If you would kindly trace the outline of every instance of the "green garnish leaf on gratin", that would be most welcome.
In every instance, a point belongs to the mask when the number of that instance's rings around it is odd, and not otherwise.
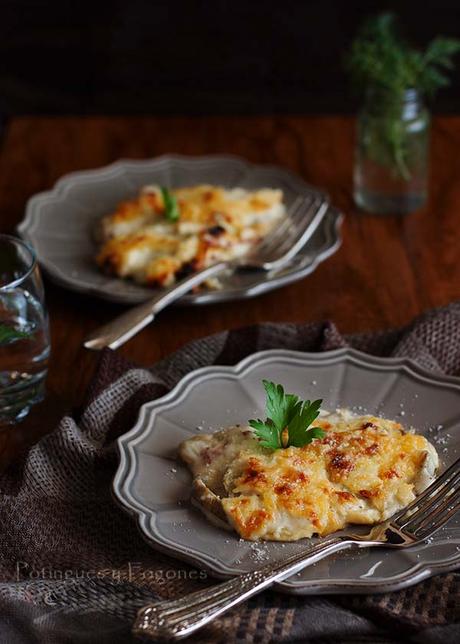
[[[29,334],[25,332],[17,330],[5,324],[0,323],[0,344],[6,343],[10,341],[28,338]]]
[[[180,215],[178,203],[176,197],[165,187],[161,187],[161,191],[162,195],[165,212],[165,216],[168,221],[174,222],[178,220]]]
[[[322,438],[326,433],[318,427],[309,428],[319,415],[320,407],[322,403],[321,399],[312,402],[308,400],[304,401],[294,394],[285,394],[283,386],[263,379],[266,396],[266,409],[267,417],[265,421],[252,419],[248,423],[260,441],[262,446],[274,450],[291,446],[300,447],[309,444],[314,438]]]

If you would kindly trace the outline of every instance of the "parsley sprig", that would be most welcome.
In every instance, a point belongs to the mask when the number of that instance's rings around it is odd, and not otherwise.
[[[178,203],[176,197],[165,187],[161,187],[161,191],[165,212],[165,216],[168,221],[174,222],[179,219],[180,213]]]
[[[295,394],[285,394],[283,386],[264,379],[263,383],[266,393],[266,407],[267,419],[263,421],[259,419],[249,421],[249,425],[259,439],[263,447],[274,450],[291,446],[300,447],[309,444],[314,438],[322,438],[326,433],[318,427],[307,429],[319,415],[320,407],[322,403],[321,399],[310,402],[309,400],[303,401]]]

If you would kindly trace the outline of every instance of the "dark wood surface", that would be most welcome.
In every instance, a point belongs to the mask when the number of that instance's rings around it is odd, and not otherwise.
[[[10,121],[0,151],[0,231],[11,233],[22,218],[27,199],[36,192],[50,188],[60,176],[74,170],[101,166],[120,158],[145,158],[171,152],[190,154],[229,153],[240,155],[254,162],[268,162],[282,165],[300,174],[307,181],[328,190],[334,204],[344,212],[343,243],[338,253],[301,282],[249,301],[197,308],[165,310],[151,326],[119,350],[124,356],[142,365],[149,365],[194,338],[226,329],[268,320],[302,322],[331,318],[344,333],[401,326],[426,309],[460,299],[460,117],[436,117],[432,134],[430,200],[424,210],[402,218],[369,216],[356,210],[351,197],[353,150],[353,120],[346,117],[138,118],[21,118]],[[0,450],[5,463],[50,429],[63,409],[78,406],[95,367],[95,355],[81,349],[82,338],[91,330],[120,313],[122,307],[66,291],[46,280],[47,298],[51,321],[52,353],[48,383],[49,395],[24,424],[3,431]]]

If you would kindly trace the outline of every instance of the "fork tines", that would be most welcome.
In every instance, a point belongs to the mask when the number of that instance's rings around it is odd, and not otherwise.
[[[460,459],[458,459],[420,495],[406,508],[400,512],[392,519],[391,524],[397,528],[419,540],[426,538],[432,534],[445,524],[460,508]]]
[[[287,262],[294,257],[312,235],[328,208],[328,200],[321,195],[309,195],[296,198],[283,221],[256,246],[255,253],[260,261],[275,262]]]
[[[280,241],[284,239],[287,232],[294,222],[297,222],[300,216],[304,213],[306,209],[310,207],[313,199],[309,194],[306,198],[297,197],[289,209],[286,215],[280,224],[273,229],[259,244],[258,249],[267,252],[273,249],[274,245],[278,245]]]

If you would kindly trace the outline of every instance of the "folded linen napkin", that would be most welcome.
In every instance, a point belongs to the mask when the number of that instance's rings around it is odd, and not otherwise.
[[[175,597],[216,582],[193,568],[156,552],[141,538],[132,519],[111,498],[111,484],[118,462],[114,439],[135,423],[140,405],[169,391],[188,371],[211,364],[233,364],[253,352],[280,347],[302,351],[324,351],[348,345],[379,356],[408,356],[432,371],[460,375],[460,302],[422,315],[409,328],[343,337],[331,322],[301,325],[268,323],[218,334],[191,343],[149,369],[136,367],[109,350],[103,354],[85,406],[78,418],[64,417],[55,431],[45,437],[0,477],[0,641],[10,644],[94,642],[112,644],[134,642],[129,630],[137,609],[154,599]],[[203,643],[232,642],[262,643],[299,641],[319,644],[347,642],[381,642],[456,643],[460,641],[460,573],[442,574],[400,592],[363,596],[294,597],[267,591],[208,626],[190,640]]]

